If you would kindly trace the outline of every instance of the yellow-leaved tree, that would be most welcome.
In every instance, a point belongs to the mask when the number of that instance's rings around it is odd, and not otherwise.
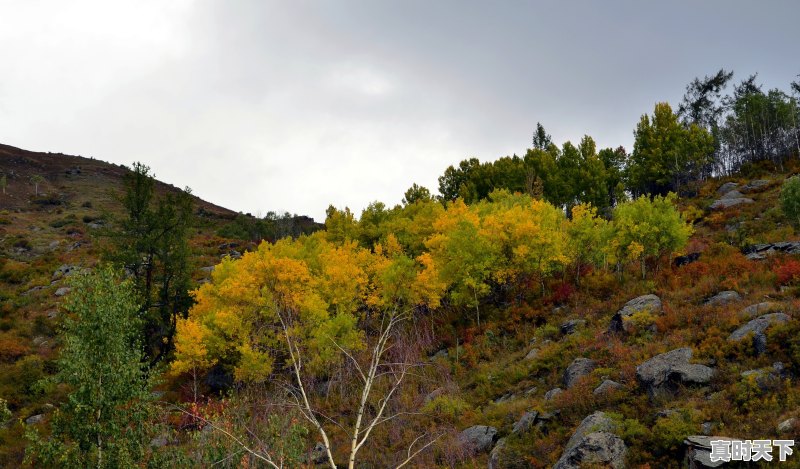
[[[178,327],[173,373],[195,372],[216,363],[232,366],[236,380],[244,384],[270,382],[287,393],[288,401],[314,428],[323,440],[327,464],[335,468],[334,455],[336,449],[330,432],[343,431],[347,444],[339,452],[347,455],[349,468],[355,467],[357,455],[378,425],[392,420],[401,414],[388,414],[389,406],[410,370],[420,364],[411,353],[403,355],[393,348],[403,322],[411,318],[420,306],[437,307],[444,288],[432,257],[426,254],[413,258],[405,254],[398,240],[390,235],[371,252],[347,237],[334,243],[323,232],[295,240],[285,239],[274,244],[262,243],[256,251],[245,253],[240,260],[226,259],[214,270],[211,281],[195,291],[196,304]],[[319,400],[312,382],[341,361],[350,361],[360,388],[360,396],[354,410],[338,418],[320,413]],[[243,449],[271,467],[278,467],[278,458],[268,447],[257,450],[242,445]],[[413,441],[400,465],[405,465],[436,439],[420,439]]]

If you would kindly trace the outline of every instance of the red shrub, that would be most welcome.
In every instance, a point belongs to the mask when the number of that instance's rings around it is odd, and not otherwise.
[[[777,286],[793,284],[797,284],[800,279],[800,261],[793,259],[788,259],[784,261],[777,263],[774,272],[776,275]]]

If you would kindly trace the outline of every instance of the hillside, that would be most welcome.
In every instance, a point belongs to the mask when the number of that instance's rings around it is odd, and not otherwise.
[[[800,432],[800,386],[795,378],[800,371],[799,313],[800,264],[792,256],[800,251],[800,239],[777,203],[783,181],[795,171],[796,158],[780,169],[768,164],[754,165],[736,176],[697,184],[695,196],[676,200],[683,218],[693,222],[693,233],[681,251],[613,268],[578,264],[578,273],[566,268],[541,280],[488,288],[476,304],[459,304],[455,295],[419,309],[414,321],[403,330],[414,339],[403,348],[422,353],[394,409],[402,423],[377,430],[365,448],[364,467],[387,467],[398,462],[416,431],[438,436],[411,466],[468,468],[601,467],[682,467],[690,457],[698,465],[708,454],[709,437],[752,439],[795,438]],[[55,371],[68,277],[77,270],[95,267],[106,243],[102,234],[122,214],[110,194],[119,188],[124,169],[84,158],[29,153],[5,148],[2,171],[14,175],[15,199],[0,214],[4,255],[0,271],[0,396],[7,400],[14,417],[0,429],[0,466],[17,467],[23,458],[25,428],[42,428],[65,397],[66,388],[43,388],[38,381]],[[420,252],[421,266],[431,266],[429,254],[437,260],[436,230],[455,225],[446,220],[447,212],[461,217],[471,209],[485,217],[504,206],[499,202],[480,202],[475,209],[456,202],[445,211],[438,202],[416,202],[395,210],[396,220],[386,216],[378,223],[363,214],[357,223],[344,212],[331,212],[327,230],[293,244],[264,245],[218,236],[219,231],[242,222],[230,211],[197,199],[198,225],[191,239],[194,286],[206,285],[197,298],[208,315],[207,301],[222,301],[229,289],[214,290],[238,272],[247,275],[270,264],[272,257],[305,250],[331,261],[331,284],[324,290],[349,288],[366,257],[398,253],[398,243]],[[297,466],[310,467],[326,461],[315,433],[299,432],[292,409],[277,412],[279,432],[271,419],[261,420],[247,406],[278,405],[258,386],[231,385],[242,370],[229,361],[210,366],[204,372],[170,374],[156,391],[168,409],[161,418],[169,430],[153,440],[153,447],[184,451],[197,459],[181,460],[187,467],[240,450],[204,418],[256,441],[264,434],[298,446]],[[322,414],[352,416],[357,389],[354,369],[345,362],[334,365],[311,382]],[[416,298],[427,298],[438,286],[423,270],[403,288]],[[248,284],[235,284],[237,308],[264,291]],[[350,237],[383,244],[371,252],[357,247]],[[210,274],[223,257],[243,255],[241,261],[226,262],[219,276]],[[27,181],[36,173],[45,176],[38,197]],[[300,300],[323,301],[299,282]],[[259,465],[245,456],[225,467]],[[254,334],[246,329],[242,336],[225,336],[227,340],[251,340]],[[280,264],[279,276],[293,272],[290,264]],[[188,402],[192,414],[170,407]],[[334,445],[344,447],[344,435],[335,433]],[[798,467],[800,459],[791,457],[784,467]],[[529,200],[501,192],[510,202]],[[206,339],[200,335],[188,344],[198,346]],[[334,459],[345,458],[343,451],[333,450]],[[534,208],[547,209],[545,202],[535,201]],[[222,398],[234,388],[240,395]],[[384,269],[388,260],[374,261]],[[386,278],[409,278],[395,273]]]
[[[6,177],[5,193],[0,193],[0,346],[0,396],[7,400],[15,418],[25,419],[52,409],[51,403],[64,398],[58,390],[43,391],[35,386],[39,380],[53,373],[60,344],[58,334],[63,312],[61,305],[69,277],[77,271],[94,268],[110,245],[108,237],[124,214],[118,198],[123,191],[123,177],[130,172],[128,168],[89,158],[60,154],[32,152],[0,144],[0,173]],[[190,238],[192,277],[194,286],[208,280],[211,268],[225,255],[237,256],[257,245],[256,239],[240,229],[260,222],[249,215],[243,215],[193,196],[195,222]],[[22,427],[5,425],[0,431],[0,466],[7,467],[21,461],[23,444]],[[288,217],[292,230],[301,232],[317,230],[319,226],[310,217]],[[155,192],[161,195],[179,190],[163,181],[155,181]],[[35,175],[43,178],[36,188]],[[220,232],[232,233],[230,237],[220,236]]]

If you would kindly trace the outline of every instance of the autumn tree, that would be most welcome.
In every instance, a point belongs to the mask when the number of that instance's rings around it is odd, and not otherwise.
[[[148,420],[152,412],[148,382],[141,349],[140,334],[141,319],[133,286],[130,281],[123,281],[110,268],[104,267],[89,275],[74,276],[73,287],[65,307],[69,314],[64,322],[63,345],[58,362],[59,371],[53,380],[69,388],[68,399],[53,413],[50,436],[42,437],[33,429],[27,434],[31,443],[26,454],[29,463],[42,467],[86,467],[111,468],[138,467],[144,459],[148,437]]]
[[[610,245],[615,251],[614,256],[617,262],[639,261],[642,278],[646,276],[646,260],[656,260],[663,255],[671,255],[685,246],[692,232],[692,227],[674,205],[676,198],[675,194],[671,193],[666,196],[656,196],[651,199],[645,196],[641,196],[631,201],[620,204],[614,209],[612,222],[614,235]]]
[[[575,276],[576,284],[580,285],[580,278],[581,268],[585,265],[601,265],[603,260],[603,235],[607,228],[608,222],[597,215],[597,210],[594,206],[587,204],[580,204],[572,208],[572,216],[567,229],[568,251],[575,264]]]
[[[401,246],[393,236],[375,246],[375,252],[362,248],[353,240],[333,244],[321,233],[295,240],[284,239],[274,244],[262,243],[256,251],[247,253],[239,260],[224,260],[213,272],[212,282],[204,285],[197,292],[197,302],[186,321],[181,322],[173,372],[178,373],[217,363],[232,367],[236,381],[243,383],[273,383],[289,397],[288,403],[301,413],[323,441],[327,463],[335,469],[334,454],[338,448],[348,456],[348,467],[355,467],[359,453],[377,427],[399,416],[388,413],[409,371],[417,365],[411,358],[390,354],[401,326],[420,305],[437,306],[442,287],[430,256],[424,255],[414,259],[404,254]],[[350,416],[333,416],[321,413],[313,382],[327,373],[333,365],[344,361],[351,362],[359,397]],[[244,448],[270,467],[277,467],[276,448],[267,446],[260,451]],[[347,443],[340,447],[335,436],[342,436]],[[409,460],[419,449],[418,445],[409,455]]]

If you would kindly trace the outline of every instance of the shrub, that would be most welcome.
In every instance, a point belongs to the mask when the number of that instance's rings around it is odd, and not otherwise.
[[[784,261],[777,263],[774,272],[776,276],[776,282],[778,286],[787,285],[792,285],[797,284],[800,279],[800,261],[793,259],[788,259]]]

